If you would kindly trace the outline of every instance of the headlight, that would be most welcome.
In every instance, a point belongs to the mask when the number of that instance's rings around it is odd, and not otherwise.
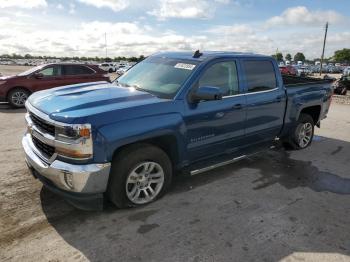
[[[1,81],[0,79],[0,85],[7,83],[5,82],[7,81]]]
[[[61,127],[56,126],[55,133],[55,137],[56,141],[55,145],[57,154],[62,155],[60,156],[67,157],[73,159],[80,159],[78,160],[88,159],[92,158],[93,154],[93,146],[91,130],[91,124],[77,124]]]

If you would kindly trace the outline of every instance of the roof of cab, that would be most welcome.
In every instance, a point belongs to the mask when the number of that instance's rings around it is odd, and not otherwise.
[[[269,56],[251,53],[239,52],[217,51],[201,51],[202,55],[197,58],[193,58],[194,52],[186,51],[188,52],[159,52],[153,55],[153,56],[158,57],[164,57],[178,59],[183,59],[196,61],[200,61],[209,60],[217,58],[234,57],[238,58],[239,57],[251,58],[258,57],[263,58],[261,57],[272,58]]]

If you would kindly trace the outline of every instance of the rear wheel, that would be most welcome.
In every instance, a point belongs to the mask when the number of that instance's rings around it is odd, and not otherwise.
[[[113,159],[112,166],[108,188],[108,194],[109,198],[117,207],[122,208],[140,205],[147,204],[161,197],[167,190],[171,184],[172,172],[172,165],[170,160],[165,152],[159,148],[149,144],[136,144],[128,147],[117,154]]]
[[[311,144],[313,138],[314,132],[314,123],[313,119],[310,115],[306,114],[301,114],[298,121],[297,125],[291,133],[290,137],[289,137],[284,141],[287,149],[303,149],[307,147]]]
[[[28,98],[30,94],[26,89],[22,88],[16,88],[12,90],[11,90],[8,95],[8,101],[12,107],[19,108],[24,107],[25,103]]]

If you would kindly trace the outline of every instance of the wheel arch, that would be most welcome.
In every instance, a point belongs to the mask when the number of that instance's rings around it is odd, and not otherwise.
[[[321,105],[312,105],[314,106],[309,106],[304,108],[300,111],[299,116],[299,118],[301,114],[307,114],[311,116],[314,122],[314,125],[316,125],[318,124],[321,113]]]
[[[174,168],[175,168],[180,164],[181,160],[180,150],[177,137],[173,134],[161,134],[163,135],[159,135],[155,136],[126,143],[114,149],[113,154],[113,158],[122,151],[131,146],[135,146],[138,144],[149,144],[158,147],[164,151],[168,156]]]

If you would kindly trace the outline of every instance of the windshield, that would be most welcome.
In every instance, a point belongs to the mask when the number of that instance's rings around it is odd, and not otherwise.
[[[170,99],[174,97],[177,92],[193,71],[197,63],[196,61],[183,60],[158,57],[150,57],[137,64],[114,82],[122,86],[133,87],[151,93],[162,98],[166,98]]]
[[[18,74],[18,76],[24,76],[29,75],[38,70],[42,68],[44,66],[40,65],[42,66],[37,66],[32,68],[28,70]]]

